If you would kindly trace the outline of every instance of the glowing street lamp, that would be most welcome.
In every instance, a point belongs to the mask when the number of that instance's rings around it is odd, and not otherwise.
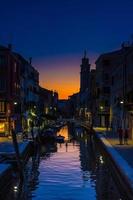
[[[124,101],[122,100],[121,99],[120,104],[124,104]]]
[[[100,110],[103,110],[105,108],[102,106],[100,106]]]

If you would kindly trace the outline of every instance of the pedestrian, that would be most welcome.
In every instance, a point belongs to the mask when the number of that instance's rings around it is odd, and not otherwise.
[[[124,136],[124,144],[127,144],[128,146],[128,136],[129,138],[128,133],[128,129],[125,129]]]
[[[119,144],[122,145],[123,141],[123,131],[121,127],[117,129],[119,130],[116,132],[118,132],[119,140]]]

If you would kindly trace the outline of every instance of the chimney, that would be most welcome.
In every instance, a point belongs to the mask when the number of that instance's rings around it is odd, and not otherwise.
[[[32,57],[29,58],[29,63],[32,64]]]

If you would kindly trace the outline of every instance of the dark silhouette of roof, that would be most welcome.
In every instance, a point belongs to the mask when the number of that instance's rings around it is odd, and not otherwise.
[[[105,58],[117,56],[121,56],[126,54],[132,50],[133,50],[133,46],[122,46],[122,48],[118,50],[106,53],[101,54],[96,61],[95,64],[100,61],[100,60]]]

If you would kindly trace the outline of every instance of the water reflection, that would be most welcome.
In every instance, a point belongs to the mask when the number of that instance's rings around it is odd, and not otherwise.
[[[83,174],[82,178],[83,178],[84,183],[84,187],[88,187],[93,194],[94,194],[92,199],[105,200],[114,200],[123,199],[121,195],[118,190],[118,188],[113,179],[110,171],[106,161],[103,155],[102,156],[95,142],[92,138],[91,142],[89,136],[86,143],[86,139],[80,141],[80,155],[81,167]],[[124,200],[127,198],[125,196]]]
[[[72,135],[69,134],[68,127],[66,126],[60,130],[59,134],[65,137],[65,143],[60,144],[48,145],[42,146],[40,151],[35,155],[31,158],[27,166],[26,173],[28,185],[26,195],[28,196],[24,199],[61,200],[84,200],[88,199],[95,200],[93,199],[104,200],[115,200],[122,199],[117,187],[113,180],[108,167],[105,159],[101,153],[94,140],[89,138],[87,134],[84,134],[82,129],[71,131]]]
[[[33,189],[32,194],[32,199],[65,199],[69,200],[71,199],[75,200],[82,199],[98,199],[102,200],[113,199],[119,199],[120,195],[116,188],[118,187],[113,187],[114,184],[106,166],[102,156],[95,145],[94,141],[90,141],[89,137],[83,138],[83,132],[80,130],[78,130],[78,135],[76,131],[76,133],[79,138],[81,138],[78,142],[72,139],[72,138],[68,133],[67,127],[64,127],[58,134],[64,136],[67,143],[61,144],[57,144],[57,147],[52,146],[48,146],[43,149],[45,147],[42,147],[41,155],[41,159],[37,175],[36,186],[38,187],[30,187]]]

